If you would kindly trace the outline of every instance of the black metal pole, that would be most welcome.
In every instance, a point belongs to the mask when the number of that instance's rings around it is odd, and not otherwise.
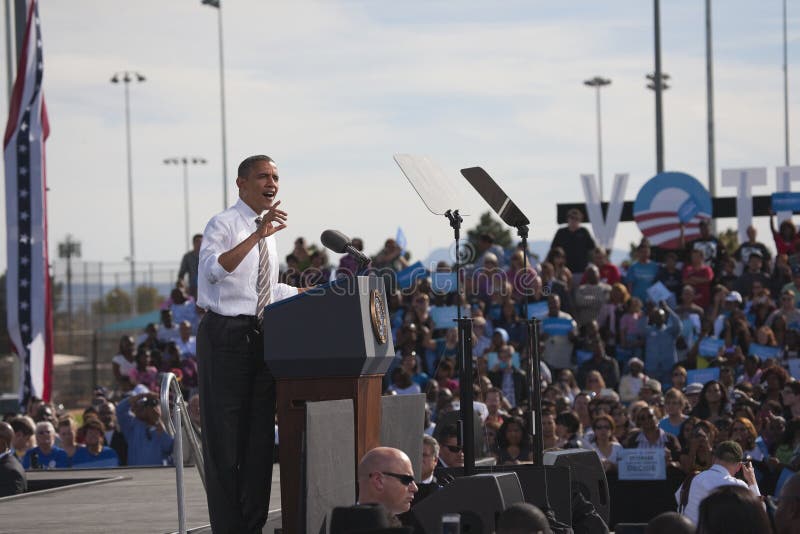
[[[659,0],[654,0],[654,10],[655,68],[654,77],[656,117],[656,147],[657,173],[664,172],[663,132],[662,91],[661,53],[660,44],[660,11]]]
[[[457,210],[448,210],[445,215],[454,231],[454,236],[456,245],[455,266],[457,285],[457,305],[458,349],[461,371],[459,385],[461,430],[460,434],[464,455],[464,472],[467,477],[475,473],[474,422],[474,414],[472,380],[473,367],[472,362],[472,319],[461,316],[461,268],[459,243],[462,218]]]

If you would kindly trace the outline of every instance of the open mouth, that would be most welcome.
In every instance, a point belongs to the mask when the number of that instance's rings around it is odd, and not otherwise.
[[[273,191],[268,191],[262,194],[264,196],[269,199],[274,199],[276,193]]]

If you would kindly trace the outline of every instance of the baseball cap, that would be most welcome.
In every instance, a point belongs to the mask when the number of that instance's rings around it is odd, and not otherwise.
[[[500,334],[502,338],[504,343],[508,343],[509,339],[509,335],[507,331],[504,329],[499,327],[494,329],[494,333],[498,333]]]
[[[644,367],[644,363],[640,358],[636,357],[632,357],[628,362],[628,364],[629,368],[635,364],[637,364],[642,367]]]
[[[661,392],[661,385],[659,381],[655,379],[649,379],[644,383],[642,387],[646,387],[654,392],[659,393]]]
[[[684,387],[684,393],[688,395],[697,394],[701,393],[703,386],[701,383],[694,382],[689,384]]]
[[[741,303],[742,301],[742,297],[740,293],[736,291],[731,291],[725,298],[726,303],[727,302],[734,302]]]

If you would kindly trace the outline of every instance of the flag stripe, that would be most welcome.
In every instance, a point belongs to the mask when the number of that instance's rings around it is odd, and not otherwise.
[[[30,2],[25,35],[21,52],[4,141],[6,184],[7,248],[8,253],[7,302],[9,336],[21,361],[20,402],[24,405],[32,395],[49,400],[51,387],[50,376],[52,368],[52,321],[47,256],[45,195],[44,142],[50,131],[42,92],[43,64],[42,42],[37,0]]]

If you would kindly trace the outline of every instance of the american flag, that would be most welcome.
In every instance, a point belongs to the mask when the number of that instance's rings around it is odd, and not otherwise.
[[[53,354],[50,278],[48,274],[45,157],[45,141],[49,133],[49,125],[42,91],[43,69],[43,57],[41,31],[37,0],[30,0],[25,35],[22,44],[4,141],[6,188],[7,248],[7,325],[11,341],[20,360],[20,402],[24,406],[33,395],[48,401],[51,393],[51,377]]]

